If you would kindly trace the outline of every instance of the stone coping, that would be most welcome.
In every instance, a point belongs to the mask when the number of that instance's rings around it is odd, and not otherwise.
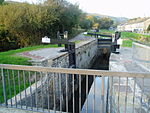
[[[43,112],[42,109],[38,109],[38,111],[36,111],[36,108],[33,108],[33,110],[26,110],[26,109],[23,105],[21,110],[21,107],[20,109],[18,108],[9,108],[1,106],[0,107],[0,113],[42,113]],[[59,113],[61,112],[57,111],[56,112],[52,110],[50,110],[50,113]],[[48,110],[46,109],[43,110],[48,112]],[[63,112],[61,113],[65,113],[67,112]]]
[[[48,57],[46,58],[35,60],[30,60],[30,62],[34,63],[32,62],[37,63],[38,63],[42,62],[46,60],[54,60],[67,55],[69,54],[66,52],[60,52],[62,53],[51,58]],[[76,49],[80,49],[82,46],[85,46],[97,40],[93,38],[93,39],[86,41],[82,41],[78,44],[76,45]]]

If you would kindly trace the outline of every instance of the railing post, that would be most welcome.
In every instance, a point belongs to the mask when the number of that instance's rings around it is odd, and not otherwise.
[[[110,77],[108,77],[107,85],[106,94],[106,113],[110,112],[109,111],[109,106],[111,102],[111,98],[110,89]]]
[[[110,90],[109,88],[110,92],[110,95],[109,93],[110,97],[108,98],[110,99],[109,103],[110,101],[110,113],[112,112],[112,106],[113,108],[112,103],[112,96],[113,88],[112,90],[113,86],[113,77],[109,77],[110,79],[109,83],[110,81],[109,87],[110,85]]]
[[[7,99],[6,86],[6,80],[5,75],[3,71],[3,68],[1,68],[2,76],[2,80],[3,88],[4,100],[5,105],[7,108],[8,102],[7,104]]]
[[[104,113],[105,109],[104,111],[105,105],[105,101],[104,103],[105,98],[104,100],[105,90],[105,78],[106,77],[102,76],[102,92],[101,96],[102,102],[102,113]]]

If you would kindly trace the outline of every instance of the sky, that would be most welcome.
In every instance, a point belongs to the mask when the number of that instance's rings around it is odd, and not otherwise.
[[[118,17],[137,18],[135,17],[150,17],[150,0],[68,0],[69,2],[74,3],[78,3],[81,9],[86,12],[91,13],[96,13],[106,15]]]
[[[80,8],[85,12],[90,13],[97,13],[99,14],[112,16],[119,17],[135,18],[138,17],[150,17],[150,0],[66,0],[74,4],[76,3],[79,4]],[[37,0],[12,0],[15,1],[23,1],[21,2],[27,1],[31,3],[36,3]]]

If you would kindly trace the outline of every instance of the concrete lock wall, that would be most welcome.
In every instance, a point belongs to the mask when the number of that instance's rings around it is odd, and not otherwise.
[[[133,47],[132,45],[133,49],[133,59],[134,61],[145,69],[149,71],[150,71],[150,47],[145,45],[133,42]]]
[[[56,99],[55,97],[56,105],[56,110],[59,110],[60,108],[60,100],[61,100],[63,107],[62,105],[62,109],[65,109],[65,105],[66,89],[66,75],[64,74],[55,74],[55,75],[51,73],[42,73],[43,78],[41,80],[40,76],[39,79],[37,83],[37,89],[34,87],[36,86],[35,83],[31,86],[32,90],[32,96],[30,92],[30,88],[28,88],[26,89],[27,95],[26,94],[27,99],[25,99],[25,91],[22,91],[21,93],[22,95],[22,99],[20,99],[20,95],[19,94],[16,96],[17,98],[17,104],[21,104],[25,106],[26,106],[26,103],[29,106],[31,106],[40,108],[43,106],[44,109],[48,108],[48,97],[47,95],[49,94],[50,105],[50,109],[54,109],[54,104],[53,106],[54,98],[54,92],[53,86],[55,81],[55,91]],[[96,57],[98,52],[97,51],[97,40],[95,39],[93,40],[88,42],[76,48],[76,67],[79,68],[89,68]],[[69,66],[69,57],[67,53],[64,53],[64,54],[55,58],[51,59],[46,59],[40,62],[33,62],[34,65],[38,66],[51,67],[55,67],[68,68]],[[72,85],[72,75],[69,75],[67,76],[68,80],[68,98],[71,99]],[[78,86],[76,86],[78,82],[78,78],[77,76],[75,83],[75,88],[76,90]],[[12,100],[14,105],[16,104],[15,102],[15,96]],[[8,100],[8,104],[9,103],[12,101]],[[38,98],[38,103],[36,99],[36,98]],[[60,90],[61,92],[62,95],[60,95]],[[60,86],[60,82],[61,84],[61,89]],[[43,104],[42,102],[43,100]]]

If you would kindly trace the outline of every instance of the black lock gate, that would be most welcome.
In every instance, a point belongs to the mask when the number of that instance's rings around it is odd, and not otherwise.
[[[75,43],[73,42],[69,42],[69,40],[67,39],[51,39],[50,44],[58,44],[59,45],[64,44],[65,45],[65,49],[60,51],[61,52],[68,52],[69,58],[69,68],[76,68],[76,60],[75,47]]]

